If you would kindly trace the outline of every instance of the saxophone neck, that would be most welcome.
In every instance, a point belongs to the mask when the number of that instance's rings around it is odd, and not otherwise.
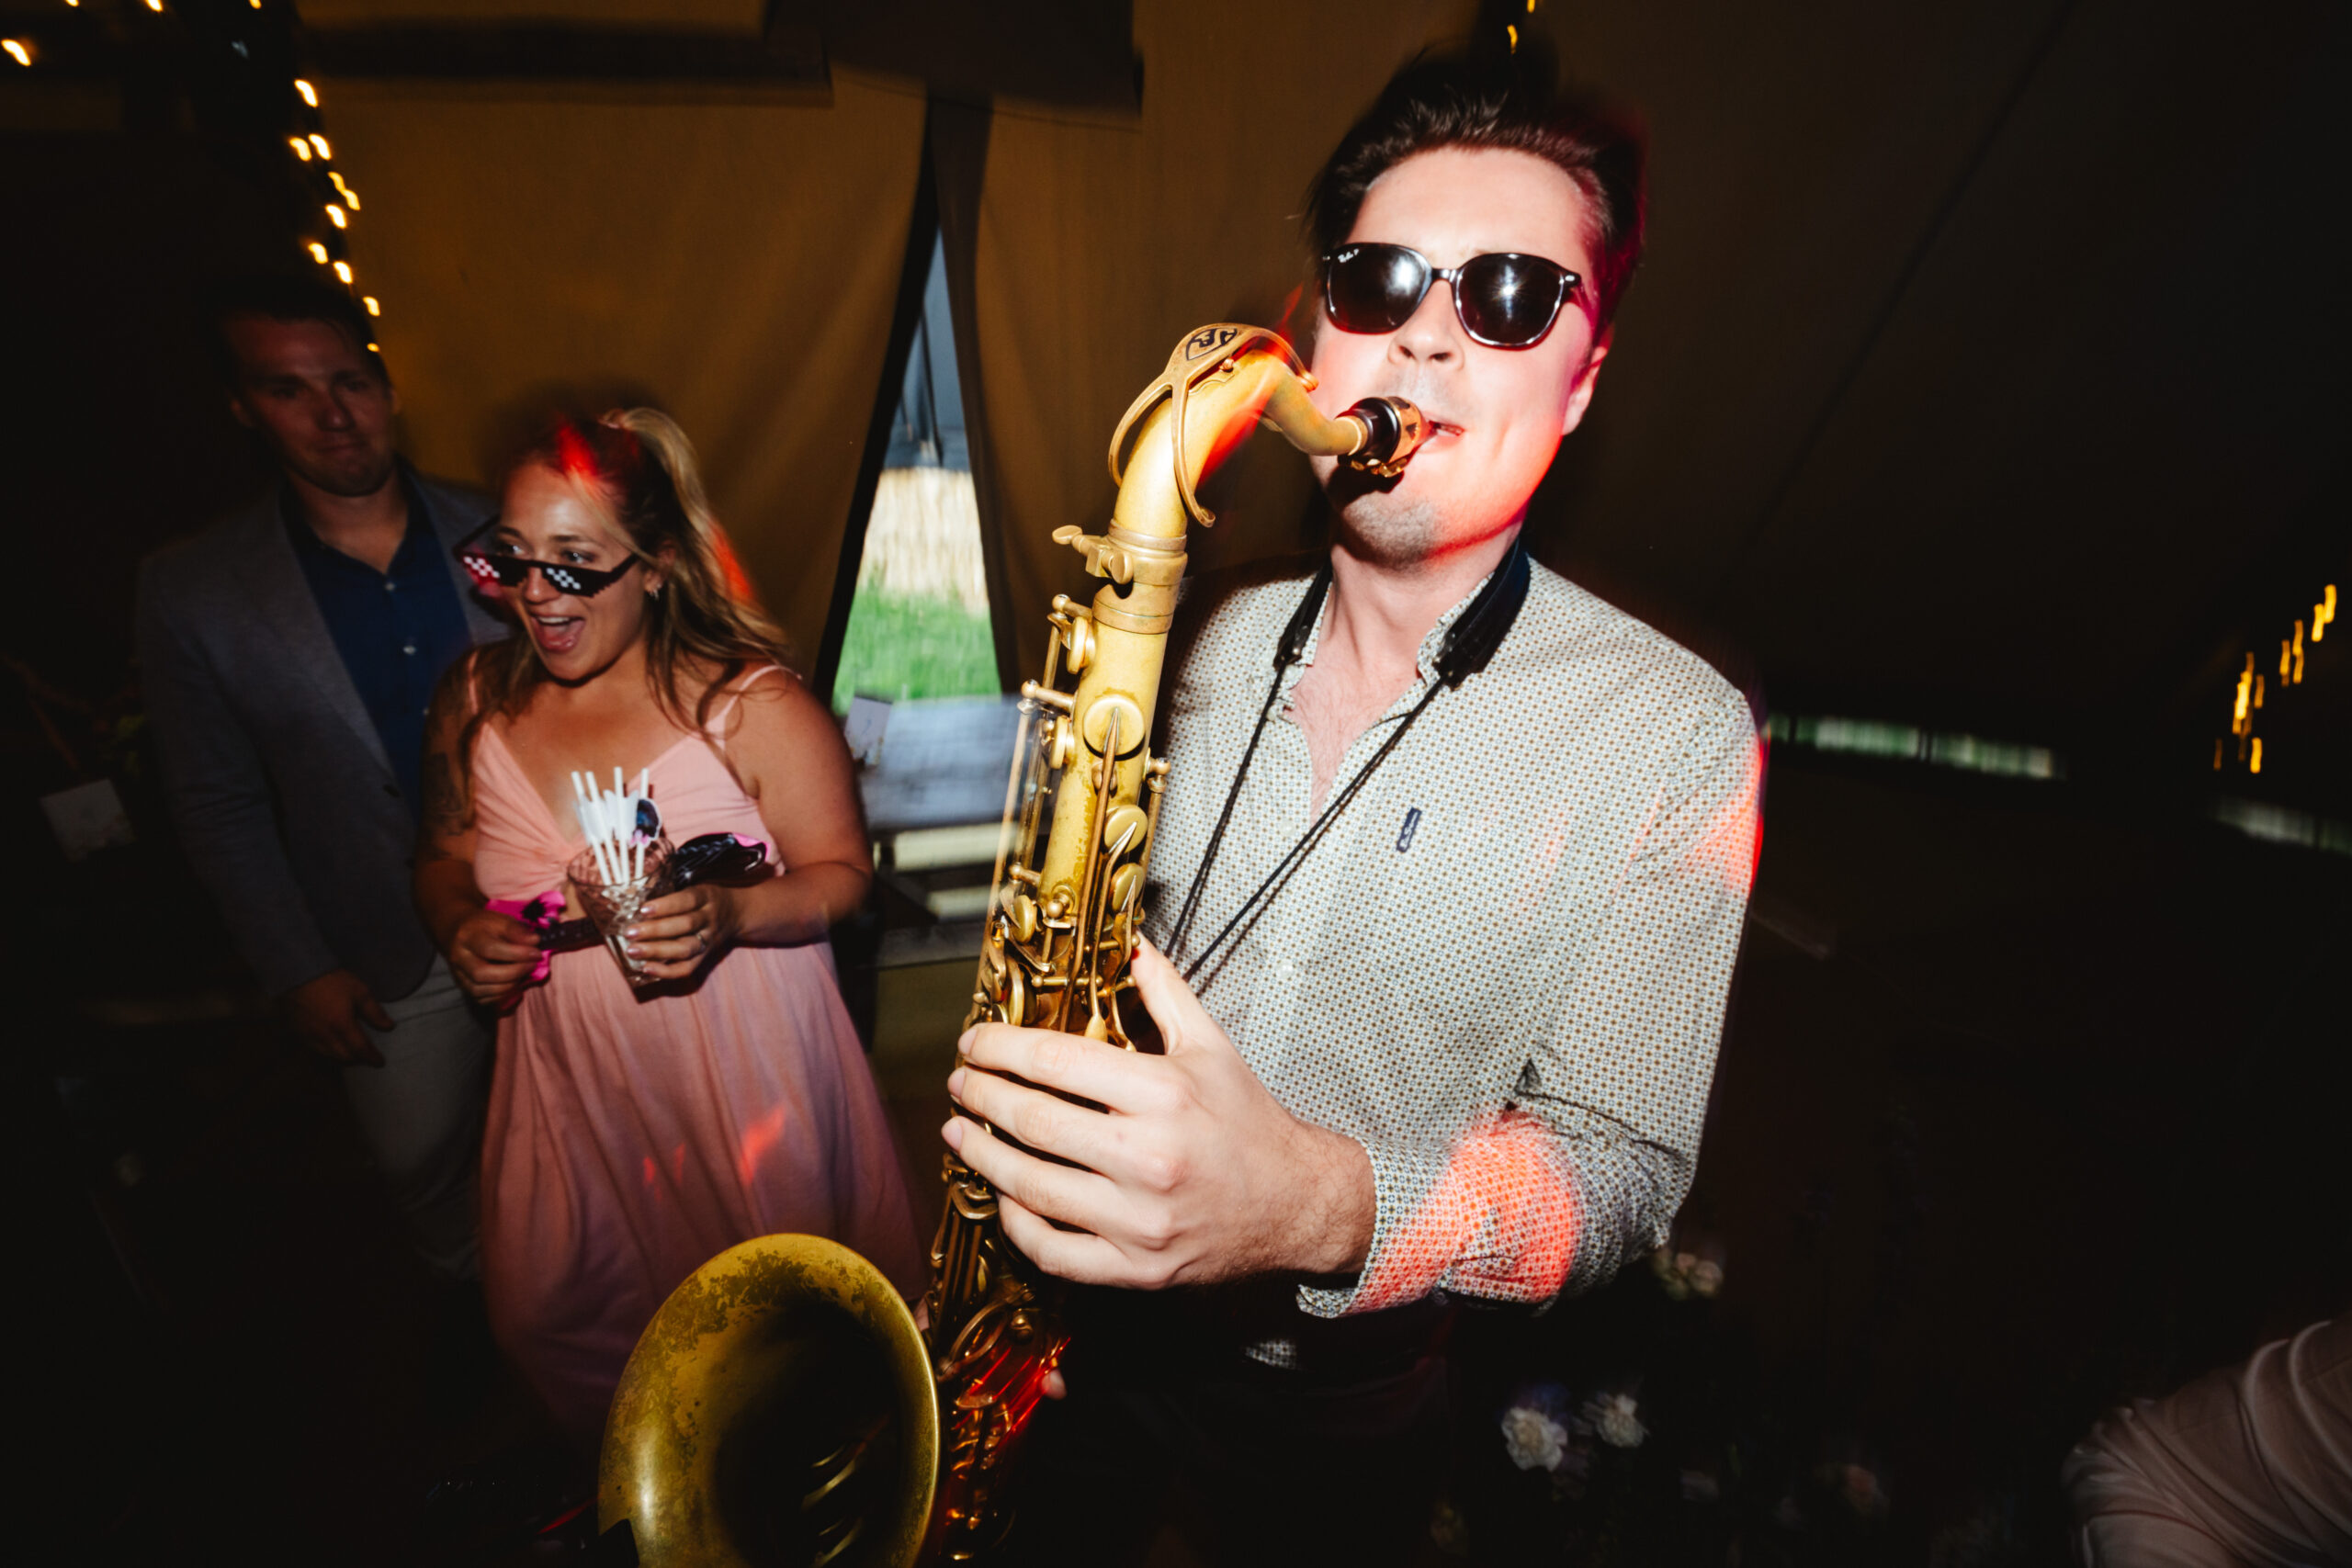
[[[1233,323],[1211,323],[1180,341],[1161,375],[1135,400],[1114,433],[1110,452],[1111,477],[1121,487],[1114,524],[1130,536],[1181,539],[1189,522],[1212,525],[1216,518],[1196,499],[1196,485],[1262,419],[1303,453],[1334,457],[1385,478],[1396,474],[1428,435],[1427,419],[1412,402],[1394,398],[1365,399],[1338,416],[1324,415],[1308,396],[1316,383],[1286,340],[1267,329]]]

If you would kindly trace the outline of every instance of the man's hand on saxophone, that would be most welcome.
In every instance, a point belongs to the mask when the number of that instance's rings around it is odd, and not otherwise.
[[[1047,1273],[1082,1282],[1151,1290],[1275,1271],[1345,1276],[1362,1268],[1373,1235],[1375,1204],[1371,1160],[1360,1142],[1293,1115],[1260,1083],[1227,1036],[1158,951],[1144,943],[1133,963],[1138,993],[1167,1043],[1165,1055],[1141,1055],[1061,1032],[989,1024],[967,1032],[948,1089],[963,1111],[942,1130],[946,1142],[997,1190],[1006,1236]],[[1031,1149],[1072,1162],[1079,1169],[1037,1157]],[[1103,1107],[1097,1111],[1058,1096],[1076,1096]],[[1023,1148],[991,1134],[1000,1127]]]

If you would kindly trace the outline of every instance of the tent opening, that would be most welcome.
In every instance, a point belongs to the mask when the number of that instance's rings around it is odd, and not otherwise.
[[[942,244],[934,240],[924,297],[865,539],[833,696],[835,709],[845,714],[854,694],[890,701],[996,694],[999,684],[982,561],[978,516],[967,444]]]

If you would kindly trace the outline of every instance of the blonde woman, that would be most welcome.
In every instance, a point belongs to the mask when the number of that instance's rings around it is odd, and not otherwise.
[[[835,983],[826,929],[862,900],[871,868],[844,746],[826,710],[785,668],[782,637],[743,593],[679,427],[652,410],[562,421],[507,479],[502,509],[469,547],[519,634],[479,650],[445,682],[429,722],[417,896],[426,924],[468,992],[503,1008],[481,1169],[483,1276],[493,1331],[571,1435],[593,1447],[626,1359],[653,1310],[703,1260],[744,1238],[788,1230],[831,1235],[865,1254],[911,1297],[925,1278],[884,1112]],[[747,886],[695,886],[647,905],[631,941],[663,985],[639,994],[601,946],[555,954],[542,984],[531,930],[484,905],[558,888],[583,842],[570,774],[610,775],[646,772],[671,840],[726,831],[772,846],[768,874]]]

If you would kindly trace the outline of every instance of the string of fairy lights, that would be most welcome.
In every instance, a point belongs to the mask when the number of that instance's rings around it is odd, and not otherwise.
[[[361,210],[360,197],[333,164],[334,149],[323,132],[321,100],[315,85],[305,78],[296,78],[292,85],[302,107],[297,120],[309,126],[288,136],[289,147],[300,164],[308,166],[311,186],[330,229],[301,242],[313,263],[330,268],[339,282],[350,288],[370,318],[381,317],[381,303],[376,296],[360,292],[345,243],[355,215]]]
[[[2308,649],[2324,641],[2325,630],[2335,619],[2338,588],[2330,582],[2312,606],[2310,616],[2293,618],[2290,632],[2280,637],[2275,687],[2268,671],[2257,667],[2259,655],[2246,651],[2231,696],[2230,737],[2215,739],[2211,768],[2220,773],[2229,764],[2234,739],[2234,761],[2251,774],[2262,773],[2264,763],[2264,739],[2256,732],[2257,719],[2274,692],[2279,694],[2303,682]]]
[[[313,265],[327,270],[351,293],[372,321],[383,314],[379,298],[361,290],[348,251],[348,239],[356,215],[363,209],[360,197],[334,163],[334,149],[324,131],[321,96],[315,85],[304,77],[291,79],[292,127],[286,139],[298,186],[317,214],[303,224],[298,242]],[[0,38],[0,51],[22,68],[33,69],[40,56],[39,40],[22,36]],[[160,16],[168,14],[167,0],[135,0],[148,11]],[[81,10],[85,0],[62,0],[66,10]],[[263,11],[266,0],[246,0],[251,10]],[[367,346],[370,353],[381,352],[372,341]]]

